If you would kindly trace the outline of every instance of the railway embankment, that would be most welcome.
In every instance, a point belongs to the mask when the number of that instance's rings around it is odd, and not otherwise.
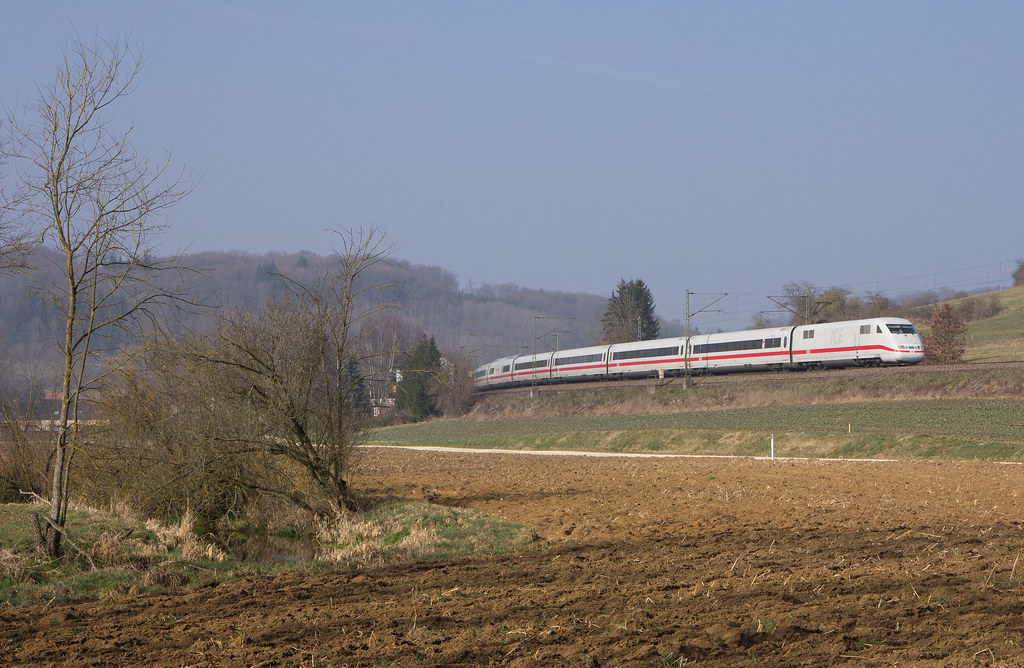
[[[853,368],[804,372],[737,374],[689,378],[649,379],[555,384],[480,393],[469,419],[482,420],[533,417],[596,415],[640,415],[778,406],[811,406],[882,401],[916,401],[924,399],[996,399],[1024,397],[1024,361],[861,369]]]

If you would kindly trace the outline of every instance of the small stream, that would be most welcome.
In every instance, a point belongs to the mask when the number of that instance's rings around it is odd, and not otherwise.
[[[257,534],[244,534],[228,532],[215,534],[214,539],[218,546],[237,561],[256,562],[287,561],[309,561],[314,559],[317,553],[317,543],[307,536],[288,536]]]

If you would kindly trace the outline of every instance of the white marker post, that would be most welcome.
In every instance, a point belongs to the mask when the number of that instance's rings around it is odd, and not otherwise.
[[[774,434],[772,434],[771,437],[771,460],[773,461],[775,460],[774,445]]]

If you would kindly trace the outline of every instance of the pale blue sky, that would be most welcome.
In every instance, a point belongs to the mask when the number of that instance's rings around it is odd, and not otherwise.
[[[935,287],[1005,286],[1024,245],[1024,3],[1016,2],[206,2],[5,2],[0,20],[0,97],[8,106],[31,97],[36,82],[50,82],[62,48],[73,34],[129,32],[148,57],[138,90],[117,112],[137,125],[136,142],[156,152],[173,144],[175,159],[203,177],[194,194],[169,214],[168,250],[327,251],[326,227],[380,225],[398,246],[397,257],[452,270],[463,285],[508,282],[531,287],[610,294],[619,278],[643,278],[652,288],[659,314],[682,319],[684,290],[731,293],[715,322],[741,329],[790,280],[898,294]]]

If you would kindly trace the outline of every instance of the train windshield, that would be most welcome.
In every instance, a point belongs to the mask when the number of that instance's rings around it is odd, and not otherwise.
[[[909,324],[902,324],[899,323],[895,324],[887,324],[887,327],[892,334],[909,334],[913,335],[917,333],[913,325]]]

